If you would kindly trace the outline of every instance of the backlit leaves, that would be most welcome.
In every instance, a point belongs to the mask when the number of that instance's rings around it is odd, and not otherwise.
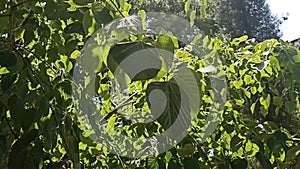
[[[147,26],[145,9],[138,12],[141,17],[131,16],[110,24],[114,20],[129,14],[132,4],[125,0],[96,2],[92,0],[55,1],[51,0],[45,2],[27,2],[15,8],[10,8],[10,3],[0,7],[4,15],[11,9],[15,10],[14,20],[12,32],[14,36],[9,37],[8,26],[9,18],[1,16],[0,27],[0,144],[0,168],[68,168],[72,167],[101,168],[192,168],[251,168],[255,161],[259,168],[291,168],[290,164],[299,157],[300,149],[298,143],[299,121],[297,121],[299,105],[299,50],[289,44],[275,40],[269,40],[259,43],[248,39],[247,35],[232,40],[215,38],[199,34],[195,42],[206,54],[201,56],[194,46],[185,46],[171,34],[150,35],[142,33],[138,35],[123,36],[119,43],[112,45],[118,35],[114,30],[126,30],[129,26],[143,31]],[[189,112],[195,112],[196,119],[188,130],[188,135],[183,141],[167,152],[147,159],[128,159],[111,154],[101,145],[93,142],[90,126],[77,117],[78,100],[73,100],[73,88],[83,97],[91,99],[96,103],[103,115],[115,108],[115,93],[111,88],[112,79],[118,76],[113,73],[120,73],[129,87],[128,94],[139,91],[127,105],[136,107],[144,113],[149,110],[154,122],[147,124],[133,124],[125,108],[107,120],[110,128],[115,131],[120,129],[124,135],[146,137],[160,134],[171,127],[177,119],[181,108],[185,109],[186,117],[180,121],[180,127],[185,128],[185,123],[191,119]],[[215,110],[213,88],[209,77],[219,70],[224,70],[228,87],[227,102],[217,130],[206,140],[198,141],[204,128],[204,119]],[[107,46],[96,46],[88,52],[81,50],[90,35],[105,26],[112,37]],[[184,67],[193,72],[197,80],[199,91],[192,89],[189,78],[184,73],[179,75],[188,91],[182,91],[175,81],[177,67]],[[188,0],[182,9],[188,16],[191,26],[196,22],[199,8],[194,8]],[[74,84],[73,69],[81,58],[83,69],[78,78],[82,79],[82,84]],[[200,95],[200,106],[182,104],[182,98],[195,98]],[[94,96],[85,96],[84,89],[90,87],[96,91]],[[200,9],[204,18],[206,5],[202,5]],[[88,112],[94,115],[95,122],[99,112]],[[91,63],[83,60],[92,56]],[[92,73],[98,78],[92,82]],[[132,72],[132,67],[142,71]],[[221,62],[217,60],[215,53],[219,55]],[[87,104],[87,110],[95,105]],[[149,62],[156,66],[146,67]],[[97,65],[99,69],[91,71]],[[91,74],[86,77],[85,71]],[[216,66],[217,61],[221,66]]]

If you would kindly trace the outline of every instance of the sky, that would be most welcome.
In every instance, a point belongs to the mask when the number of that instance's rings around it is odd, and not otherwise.
[[[283,16],[288,16],[288,20],[286,20],[282,23],[281,28],[282,33],[283,31],[283,37],[282,35],[281,39],[289,41],[291,41],[295,39],[300,38],[300,0],[266,0],[267,4],[268,3],[273,14],[276,15],[281,18]]]

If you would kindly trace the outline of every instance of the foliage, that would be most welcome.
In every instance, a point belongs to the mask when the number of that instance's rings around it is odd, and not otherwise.
[[[279,19],[272,15],[268,5],[265,0],[246,0],[242,1],[236,0],[218,0],[216,1],[210,1],[210,7],[207,12],[208,18],[213,18],[216,22],[218,28],[220,28],[220,32],[229,33],[233,37],[238,37],[243,35],[247,35],[251,38],[255,38],[260,41],[273,38],[277,39],[280,37],[280,33],[279,26],[282,23]]]
[[[157,121],[148,125],[137,124],[118,114],[119,109],[113,109],[114,96],[120,94],[110,88],[114,66],[119,63],[118,56],[123,53],[125,58],[132,52],[142,49],[162,48],[174,53],[174,65],[184,66],[193,71],[198,80],[201,103],[195,120],[186,137],[172,149],[155,157],[139,158],[127,158],[110,153],[100,144],[94,143],[84,123],[78,117],[77,100],[72,99],[72,86],[77,86],[89,92],[92,83],[88,81],[88,75],[84,74],[82,83],[74,84],[74,70],[76,59],[82,57],[81,50],[88,39],[96,30],[116,19],[128,16],[131,5],[125,1],[113,1],[75,0],[66,2],[53,0],[41,1],[37,0],[11,1],[0,0],[4,7],[0,5],[0,97],[0,168],[73,168],[77,167],[94,168],[273,168],[296,168],[300,166],[299,124],[297,120],[299,113],[299,69],[300,51],[286,43],[272,39],[258,43],[245,36],[233,39],[210,38],[206,36],[196,39],[195,43],[203,49],[202,54],[209,62],[205,61],[193,51],[179,45],[175,37],[170,35],[132,36],[123,39],[126,43],[116,45],[101,53],[108,56],[106,60],[97,60],[92,64],[100,64],[97,74],[96,88],[91,89],[97,92],[100,100],[99,105],[108,122],[109,131],[124,132],[133,137],[143,137],[162,133],[173,121],[172,113],[178,111],[178,96],[170,91],[168,104],[172,112],[166,111]],[[228,91],[227,101],[218,128],[209,138],[202,142],[199,134],[204,128],[204,121],[213,99],[212,90],[208,76],[210,74],[202,69],[218,61],[214,59],[216,54],[220,55],[222,65],[217,68],[226,71]],[[148,108],[147,92],[156,88],[177,91],[179,87],[173,84],[172,79],[176,75],[176,71],[160,75],[158,71],[143,72],[131,82],[131,89],[128,94],[133,102],[128,106],[134,106],[144,111]],[[165,69],[161,63],[161,70]]]
[[[255,38],[259,41],[273,38],[278,39],[281,35],[279,27],[282,21],[272,15],[268,5],[265,0],[242,0],[217,0],[199,1],[195,0],[181,1],[170,1],[148,0],[144,0],[139,5],[138,0],[131,0],[130,2],[133,6],[132,13],[136,13],[140,9],[144,9],[147,11],[163,11],[167,13],[175,14],[182,17],[189,18],[193,11],[197,13],[195,23],[205,34],[209,34],[214,36],[217,34],[229,34],[233,38],[239,37],[243,35],[247,35],[251,38]]]

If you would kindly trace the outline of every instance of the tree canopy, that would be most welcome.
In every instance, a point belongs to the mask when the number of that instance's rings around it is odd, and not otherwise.
[[[279,39],[281,35],[279,27],[282,21],[277,17],[272,15],[268,5],[265,0],[208,0],[206,4],[205,1],[189,0],[184,3],[184,1],[170,1],[144,0],[139,4],[137,0],[132,0],[130,4],[138,4],[140,5],[133,5],[132,13],[136,12],[140,9],[144,9],[147,11],[161,11],[178,15],[179,16],[189,18],[190,11],[183,10],[188,6],[197,13],[196,21],[196,25],[208,34],[216,35],[217,34],[229,34],[232,38],[239,37],[243,35],[247,35],[251,38],[255,38],[259,41],[272,38]]]
[[[137,2],[122,0],[118,1],[76,0],[67,1],[47,0],[18,0],[12,1],[0,0],[0,25],[0,168],[18,169],[97,168],[153,168],[166,169],[183,168],[187,169],[210,168],[242,169],[251,168],[300,168],[299,91],[300,52],[298,46],[276,39],[258,39],[273,37],[257,30],[246,32],[234,32],[233,26],[227,29],[236,33],[232,39],[220,32],[220,36],[207,35],[195,28],[200,18],[203,22],[211,17],[219,17],[220,13],[198,12],[207,10],[211,2],[201,1],[201,7],[193,7],[190,1],[177,1],[183,6],[182,17],[160,13],[152,13],[136,7]],[[246,1],[245,7],[264,7],[256,12],[268,13],[267,7],[257,1],[257,5]],[[232,25],[239,28],[247,19],[241,17]],[[232,10],[227,19],[241,12]],[[266,26],[269,21],[262,20],[261,28]],[[136,11],[137,15],[131,16],[132,9]],[[249,25],[253,26],[257,23],[249,21]],[[222,23],[218,18],[215,23]]]
[[[216,21],[217,27],[220,28],[219,32],[225,33],[229,33],[233,37],[238,37],[243,35],[247,35],[252,38],[255,38],[259,41],[272,38],[279,39],[280,35],[280,31],[279,26],[281,22],[280,20],[272,15],[268,5],[265,0],[225,0],[219,0],[215,1],[209,1],[211,4],[209,9],[207,13],[212,19]]]

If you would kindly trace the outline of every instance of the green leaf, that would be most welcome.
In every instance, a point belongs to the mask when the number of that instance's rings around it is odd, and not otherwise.
[[[139,10],[138,12],[138,16],[141,18],[142,22],[142,28],[145,30],[147,26],[146,19],[146,14],[145,10]]]
[[[34,129],[29,132],[24,134],[21,138],[14,143],[11,148],[11,152],[10,152],[8,165],[10,169],[24,169],[24,165],[25,167],[27,162],[28,164],[28,157],[27,159],[28,153],[28,152],[27,148],[34,139],[37,138],[38,134],[38,130]],[[30,160],[32,160],[31,158]]]
[[[272,165],[269,160],[262,152],[258,152],[256,155],[256,158],[259,160],[262,167],[262,168],[267,169],[273,169]]]
[[[193,10],[190,14],[190,21],[191,25],[194,25],[195,20],[196,16],[196,10]]]
[[[249,75],[245,75],[244,80],[247,86],[248,85],[252,83],[252,77]]]
[[[250,89],[251,92],[254,96],[257,92],[257,88],[254,86],[253,85]]]
[[[169,51],[173,53],[176,48],[173,41],[172,37],[171,37],[168,35],[159,35],[157,39],[156,47],[159,48]],[[177,46],[178,48],[178,43]]]
[[[287,150],[285,161],[288,162],[289,162],[296,158],[300,153],[300,145],[296,146],[291,147],[288,151]]]
[[[239,79],[241,80],[236,80],[232,82],[232,85],[237,89],[241,88],[241,87],[243,84],[243,80]]]
[[[182,166],[178,161],[172,160],[168,163],[167,169],[182,169]]]
[[[267,141],[267,145],[269,149],[273,152],[276,157],[279,157],[281,152],[281,147],[282,149],[284,144],[285,146],[285,144],[288,139],[287,135],[286,134],[281,132],[282,131],[276,131],[273,136],[268,138]]]
[[[22,123],[24,119],[24,118],[28,118],[28,116],[26,116],[25,111],[24,105],[20,97],[15,94],[11,96],[8,101],[8,105],[10,109],[10,113],[13,120],[16,124],[22,124]]]
[[[69,156],[73,161],[74,163],[78,163],[79,161],[79,139],[75,133],[74,134],[75,125],[72,124],[72,119],[70,115],[66,115],[65,120],[64,118],[64,123],[62,131],[63,145],[67,152]]]
[[[232,44],[236,45],[237,47],[241,42],[245,42],[248,38],[248,37],[249,36],[245,35],[243,36],[242,36],[238,38],[234,38],[232,42]]]
[[[25,44],[29,44],[34,38],[34,34],[33,30],[25,30],[24,34],[24,38]]]
[[[93,20],[90,14],[90,10],[87,10],[89,11],[85,11],[87,12],[85,13],[82,21],[83,29],[86,35],[88,35],[92,32],[88,29],[91,27],[92,27],[93,23]]]
[[[296,57],[295,55],[294,60],[296,63],[300,63],[300,52],[298,50]]]
[[[234,130],[234,126],[231,125],[227,123],[224,125],[223,126],[223,127],[228,134],[232,133]],[[227,118],[226,120],[228,120]]]
[[[17,59],[15,55],[12,53],[6,50],[2,50],[4,51],[0,51],[0,67],[6,67],[13,66],[17,63]]]
[[[250,108],[251,113],[253,114],[255,112],[256,102],[252,103],[252,104]]]
[[[190,9],[191,0],[187,0],[185,3],[185,5],[184,9],[186,13],[188,13]]]
[[[232,161],[231,164],[232,169],[247,169],[248,168],[248,164],[247,160],[243,159],[236,159]]]
[[[147,98],[147,102],[154,117],[158,117],[156,120],[161,124],[164,129],[167,129],[176,121],[180,111],[181,106],[181,94],[185,94],[185,92],[180,90],[179,86],[177,84],[174,80],[169,81],[171,82],[154,82],[149,84],[146,91]],[[189,112],[184,112],[182,113],[186,113],[185,119],[178,119],[180,124],[179,128],[181,127],[185,127],[186,123],[190,122],[190,116]],[[186,108],[182,108],[183,111],[188,111],[184,109]],[[183,106],[187,106],[189,105],[185,105]]]
[[[186,144],[181,148],[179,153],[181,157],[185,157],[190,156],[194,154],[195,148],[191,143],[187,143],[189,144]]]
[[[24,117],[21,122],[21,125],[25,131],[29,130],[29,129],[33,123],[36,118],[37,114],[36,110],[32,108],[28,109],[26,109],[24,113],[24,114],[23,118]]]
[[[104,24],[104,25],[109,23],[113,21],[113,17],[110,14],[110,12],[108,8],[104,6],[103,6],[99,3],[95,5],[93,5],[92,10],[93,14],[95,19],[98,24]]]
[[[200,8],[201,12],[201,19],[206,19],[207,17],[207,11],[206,13],[207,9],[207,0],[202,0],[202,3]]]
[[[43,117],[48,115],[49,111],[49,103],[46,97],[41,97],[38,103],[39,107],[38,108],[38,114]],[[39,120],[38,118],[37,120]]]
[[[273,99],[273,103],[278,107],[282,107],[283,105],[283,99],[282,98],[278,96],[274,96]]]
[[[265,110],[269,110],[268,109],[270,105],[271,99],[271,95],[269,94],[266,95],[259,98],[261,99],[259,99],[261,104]]]
[[[277,58],[273,56],[270,56],[270,61],[274,68],[276,68],[279,72],[280,68],[280,64]]]
[[[15,75],[8,75],[1,79],[1,89],[4,91],[8,90],[14,83],[17,79],[18,75],[17,77],[17,74],[13,74]]]
[[[231,139],[230,144],[231,149],[235,152],[236,151],[243,146],[243,140],[236,135]]]
[[[88,5],[86,4],[91,3],[95,1],[93,0],[73,0],[74,3],[78,5],[82,5],[83,6],[84,5]]]
[[[54,148],[56,146],[57,142],[57,134],[56,127],[57,127],[54,119],[52,118],[46,120],[42,123],[43,125],[41,129],[44,131],[43,136],[45,138],[44,147],[46,150],[50,150]]]
[[[200,169],[200,166],[197,159],[190,157],[188,158],[184,158],[182,164],[183,162],[183,168],[186,169]]]
[[[8,25],[7,23],[10,21],[8,21],[9,17],[4,17],[0,19],[0,37],[2,37],[2,34],[7,31]],[[3,7],[4,9],[4,5],[0,7],[1,9]],[[4,4],[7,2],[5,1],[2,3]]]
[[[0,75],[7,74],[9,73],[9,71],[6,67],[2,67],[1,69],[0,67]]]
[[[70,57],[70,59],[76,59],[80,56],[81,52],[77,50],[73,51]]]
[[[78,22],[75,22],[67,26],[64,30],[65,33],[78,33],[82,34],[84,33],[84,29],[83,24],[77,21]]]
[[[118,66],[127,74],[132,81],[145,80],[151,79],[155,77],[162,67],[162,62],[160,59],[160,51],[156,49],[149,45],[139,42],[135,42],[131,43],[126,43],[118,44],[112,47],[109,53],[107,64],[109,69],[114,73],[117,69]],[[150,66],[153,68],[148,68]]]

